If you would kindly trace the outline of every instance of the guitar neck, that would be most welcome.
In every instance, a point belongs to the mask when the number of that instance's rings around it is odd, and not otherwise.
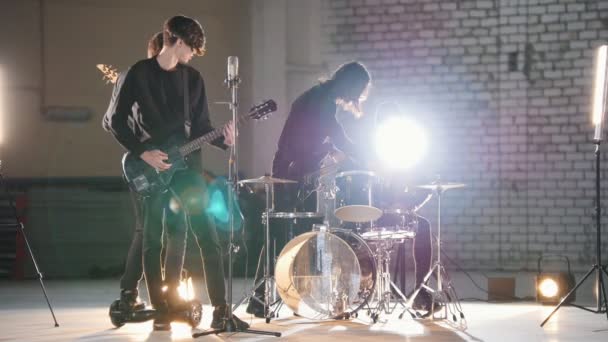
[[[210,132],[205,134],[202,136],[180,147],[179,150],[180,154],[185,157],[189,154],[201,149],[204,144],[224,136],[223,131],[223,125],[221,128],[217,128]],[[238,117],[237,122],[240,122],[249,117],[248,115],[245,115]]]

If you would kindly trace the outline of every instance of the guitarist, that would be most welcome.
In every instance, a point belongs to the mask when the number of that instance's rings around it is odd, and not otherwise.
[[[278,142],[278,148],[274,156],[272,172],[274,177],[283,178],[299,181],[301,186],[304,175],[319,170],[321,161],[328,155],[334,155],[340,151],[351,157],[356,154],[356,146],[345,133],[342,126],[336,119],[336,113],[339,108],[351,114],[349,120],[361,117],[362,113],[360,109],[361,102],[365,100],[371,83],[371,77],[365,66],[358,62],[350,62],[340,66],[333,74],[331,78],[316,85],[306,91],[294,101]],[[316,203],[309,201],[298,203],[298,196],[290,185],[282,186],[275,184],[275,211],[292,211],[297,207],[304,211],[312,212],[316,211]],[[258,300],[250,300],[247,312],[263,318],[264,309]],[[263,298],[264,283],[256,289],[256,298]],[[261,275],[257,275],[256,282],[261,279]]]
[[[202,56],[205,51],[205,34],[200,24],[194,19],[179,15],[168,19],[163,26],[163,46],[158,56],[140,61],[131,67],[118,94],[116,109],[110,117],[110,127],[119,143],[133,155],[137,156],[160,173],[172,167],[167,161],[168,156],[165,152],[150,146],[158,146],[179,134],[191,140],[213,130],[210,120],[204,82],[200,73],[193,68],[186,65],[194,55]],[[162,281],[160,262],[161,238],[164,223],[169,239],[175,238],[185,242],[187,231],[190,224],[200,246],[204,262],[205,276],[211,303],[215,307],[211,327],[215,329],[223,328],[226,305],[223,266],[217,233],[213,224],[203,210],[186,210],[179,205],[201,197],[205,193],[204,182],[200,175],[201,163],[197,158],[190,158],[188,164],[193,171],[177,172],[173,178],[171,186],[181,185],[188,193],[196,195],[189,198],[175,198],[168,192],[154,194],[144,199],[143,208],[144,223],[143,242],[143,267],[151,303],[159,313],[154,323],[154,330],[170,330],[170,313],[183,310],[183,302],[179,297],[177,291],[184,255],[184,246],[176,257],[168,247],[165,265],[165,282],[168,290],[163,294],[160,285]],[[212,144],[226,150],[234,141],[234,125],[231,121],[224,129],[224,137],[216,139]],[[140,114],[133,122],[135,130],[128,125],[134,106]],[[248,328],[248,324],[234,317],[240,329]],[[185,88],[188,92],[189,103],[184,103]]]

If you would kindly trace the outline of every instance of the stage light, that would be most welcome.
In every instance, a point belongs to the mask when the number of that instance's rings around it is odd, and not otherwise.
[[[539,295],[548,298],[555,298],[557,295],[559,291],[559,286],[555,280],[553,278],[549,277],[545,277],[544,279],[540,280],[540,282],[538,286]]]
[[[3,142],[4,138],[4,126],[5,112],[4,93],[6,90],[4,82],[4,76],[2,67],[0,64],[0,146]]]
[[[594,140],[598,141],[602,140],[603,122],[608,87],[606,82],[607,76],[608,45],[603,45],[598,48],[596,58],[594,89],[592,109],[592,121],[595,128]]]
[[[566,259],[567,265],[567,272],[557,271],[559,272],[545,272],[541,270],[541,266],[542,256],[538,261],[538,274],[536,277],[536,301],[542,304],[556,304],[574,288],[575,282],[574,275],[571,273],[569,259],[565,256],[560,258]],[[575,292],[568,299],[566,303],[569,303],[575,300]]]
[[[542,304],[556,304],[560,302],[563,297],[573,289],[575,283],[573,275],[566,272],[559,272],[557,273],[545,273],[537,275],[536,284],[536,301]],[[567,304],[575,300],[575,293],[568,298]]]
[[[399,116],[391,116],[380,122],[376,130],[376,153],[380,160],[388,167],[394,169],[407,169],[419,162],[426,153],[427,145],[427,139],[423,129],[412,120]]]
[[[181,298],[185,300],[189,301],[194,299],[194,290],[193,286],[192,279],[193,278],[189,277],[185,280],[180,281],[180,285],[178,287],[178,293]]]

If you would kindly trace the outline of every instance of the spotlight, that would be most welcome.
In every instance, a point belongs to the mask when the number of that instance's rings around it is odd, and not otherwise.
[[[539,280],[538,289],[540,296],[547,298],[555,298],[557,295],[559,291],[559,286],[558,284],[553,277],[547,276],[545,276],[545,277]]]
[[[542,304],[556,304],[560,302],[562,298],[574,288],[575,280],[573,275],[570,270],[570,266],[568,258],[564,257],[567,261],[568,267],[568,272],[541,272],[541,264],[542,256],[538,261],[538,274],[536,277],[536,301]],[[565,303],[570,303],[575,300],[575,293],[573,293]]]
[[[411,167],[421,160],[426,153],[427,145],[426,135],[421,127],[413,121],[409,119],[395,116],[396,117],[390,117],[380,123],[376,131],[376,152],[380,160],[386,164],[389,168],[398,169],[406,169]]]
[[[194,299],[194,289],[192,279],[191,277],[187,277],[187,279],[185,279],[181,280],[177,290],[180,297],[186,301],[190,301]]]

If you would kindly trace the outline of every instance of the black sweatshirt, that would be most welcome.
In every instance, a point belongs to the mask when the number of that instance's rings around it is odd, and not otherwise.
[[[183,78],[185,71],[188,82],[191,125],[190,140],[197,138],[213,130],[210,120],[208,106],[203,78],[197,70],[189,66],[178,64],[174,70],[168,71],[161,68],[156,58],[155,57],[139,61],[130,68],[123,80],[119,77],[111,102],[104,118],[104,128],[110,131],[124,148],[137,156],[149,149],[149,145],[159,145],[175,134],[185,134],[185,128]],[[213,140],[213,144],[223,149],[227,148],[222,138]]]
[[[319,164],[326,154],[336,148],[346,153],[352,157],[356,152],[355,144],[345,135],[343,128],[336,119],[336,97],[331,94],[331,82],[326,82],[310,88],[294,101],[280,137],[277,150],[273,162],[273,175],[277,177],[296,179],[305,174],[319,169]],[[289,165],[293,162],[293,169],[289,169]]]

